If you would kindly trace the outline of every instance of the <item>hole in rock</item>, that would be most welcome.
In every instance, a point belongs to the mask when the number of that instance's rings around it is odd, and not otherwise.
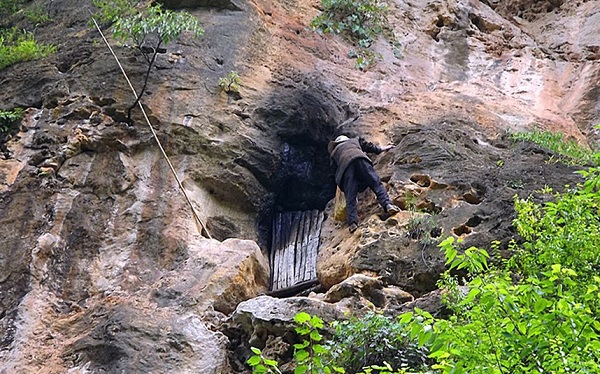
[[[461,225],[452,229],[453,233],[458,236],[467,235],[469,235],[472,231],[473,230],[469,227],[465,225]]]
[[[441,236],[442,232],[442,228],[440,227],[434,227],[430,232],[430,236],[433,238],[439,238]]]
[[[410,177],[410,180],[414,183],[415,183],[421,187],[429,187],[431,184],[431,180],[429,176],[425,175],[415,174]]]
[[[475,215],[467,221],[465,225],[472,228],[476,227],[481,223],[483,219],[480,217],[476,215]]]
[[[429,188],[433,190],[438,190],[447,189],[448,187],[448,185],[446,184],[437,182],[432,180],[430,185]]]
[[[442,208],[437,206],[431,201],[427,199],[424,200],[419,202],[416,205],[417,210],[425,212],[432,214],[439,214],[442,210]]]
[[[463,199],[468,203],[474,205],[480,204],[483,200],[483,196],[479,196],[473,193],[473,192],[469,192],[463,195]]]

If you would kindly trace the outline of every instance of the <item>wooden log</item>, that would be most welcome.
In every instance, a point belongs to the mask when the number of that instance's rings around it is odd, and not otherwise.
[[[315,279],[317,278],[317,274],[316,269],[318,253],[320,246],[320,235],[322,230],[323,224],[324,218],[325,220],[325,215],[324,211],[320,211],[318,215],[317,224],[317,229],[315,233],[315,246],[313,252],[313,262],[312,266],[313,270],[313,278]]]
[[[275,260],[276,245],[277,233],[276,235],[277,227],[276,220],[277,214],[275,214],[272,219],[271,232],[271,244],[269,253],[270,285],[269,289],[272,290],[272,286],[274,282],[275,266],[274,267]]]
[[[290,213],[291,217],[290,237],[289,242],[287,248],[287,255],[288,261],[286,270],[287,278],[287,287],[291,287],[296,283],[295,272],[295,264],[296,248],[298,233],[299,224],[301,216],[301,212],[298,211]]]
[[[275,290],[278,289],[279,278],[280,274],[281,243],[282,239],[281,235],[282,233],[282,215],[279,213],[277,213],[274,218],[273,222],[274,224],[273,234],[274,240],[273,238],[274,245],[272,248],[273,260],[271,265],[273,269],[273,275],[271,283],[271,290]]]
[[[300,252],[300,259],[297,265],[296,270],[296,276],[299,281],[304,281],[306,280],[304,276],[306,266],[307,250],[306,252],[310,230],[310,214],[305,210],[302,214],[302,223],[301,221],[302,229],[302,235],[299,239],[301,251]]]
[[[290,252],[289,248],[291,239],[291,232],[293,216],[292,213],[287,212],[289,213],[285,213],[285,220],[286,224],[285,229],[285,246],[283,246],[284,254],[284,260],[281,271],[283,276],[282,279],[282,284],[280,288],[286,288],[290,286],[289,281]]]
[[[309,243],[307,249],[308,256],[306,263],[305,279],[308,280],[316,278],[316,260],[319,241],[320,232],[322,224],[323,216],[318,210],[313,210],[311,213],[311,226],[309,239]]]

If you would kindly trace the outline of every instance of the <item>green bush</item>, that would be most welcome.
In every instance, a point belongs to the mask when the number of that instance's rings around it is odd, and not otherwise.
[[[369,313],[363,317],[340,322],[334,322],[335,333],[327,344],[333,361],[344,368],[349,373],[356,373],[367,367],[385,363],[397,369],[421,369],[427,362],[428,349],[418,346],[416,340],[411,340],[406,331],[405,327],[390,317],[375,313]]]
[[[549,131],[542,131],[536,130],[531,132],[511,133],[510,138],[514,141],[530,141],[550,150],[558,154],[560,157],[559,161],[575,165],[580,165],[584,166],[591,165],[600,165],[600,154],[596,153],[581,145],[573,140],[565,140],[563,134],[559,133],[553,133]]]
[[[0,0],[0,15],[9,15],[19,10],[19,9],[23,2],[23,0]]]
[[[137,94],[138,98],[128,109],[128,119],[131,120],[131,112],[145,92],[150,74],[155,64],[157,55],[166,51],[163,47],[179,38],[184,31],[192,32],[195,37],[201,36],[204,31],[200,26],[196,17],[186,12],[176,12],[162,8],[161,4],[151,5],[146,8],[135,8],[132,1],[126,0],[110,0],[108,1],[95,1],[95,5],[100,9],[99,15],[104,21],[114,22],[113,30],[115,38],[125,42],[132,41],[134,45],[141,53],[147,63],[147,67],[142,88]]]
[[[49,14],[45,9],[40,6],[33,6],[25,9],[24,14],[27,20],[37,27],[37,26],[44,25],[50,23],[52,19]]]
[[[376,55],[373,51],[369,49],[379,34],[382,34],[385,28],[388,27],[387,16],[388,8],[385,1],[377,0],[322,0],[322,5],[324,9],[318,16],[313,19],[310,26],[315,30],[319,32],[332,33],[343,35],[356,45],[358,51],[351,51],[349,57],[357,59],[355,66],[363,70],[375,62]]]
[[[218,83],[219,88],[223,91],[227,93],[235,93],[239,92],[239,85],[241,81],[239,75],[236,71],[230,71],[227,76],[228,77],[223,77],[219,78]]]
[[[300,312],[293,317],[296,324],[295,330],[302,342],[294,345],[294,374],[318,374],[345,373],[344,369],[335,365],[330,363],[330,353],[328,347],[323,344],[323,337],[320,332],[324,326],[323,320],[316,316],[312,316],[305,312]],[[281,374],[277,361],[264,357],[258,348],[252,347],[253,355],[246,361],[252,368],[254,374],[272,373],[277,374]]]
[[[417,339],[426,346],[437,363],[431,367],[443,373],[597,373],[600,360],[600,323],[598,319],[600,292],[600,278],[597,274],[600,267],[600,169],[593,168],[581,172],[585,179],[584,183],[555,196],[555,201],[541,205],[525,200],[516,200],[517,217],[514,223],[525,242],[510,248],[517,253],[509,260],[495,266],[489,266],[487,251],[471,247],[460,254],[451,238],[441,243],[450,270],[442,277],[441,285],[447,292],[447,299],[454,313],[448,320],[436,319],[426,312],[419,311],[402,315],[399,322],[409,324],[410,336]],[[450,271],[463,268],[469,272],[469,278],[462,282],[467,288],[459,289],[461,280],[452,276]]]
[[[0,70],[19,62],[39,59],[43,58],[56,51],[56,47],[51,45],[46,45],[36,42],[33,34],[24,30],[20,31],[15,28],[5,29],[0,31]]]
[[[4,110],[0,110],[0,133],[8,131],[12,125],[20,121],[23,117],[23,110],[19,108],[14,108],[16,109],[6,111]]]
[[[93,14],[94,16],[100,24],[111,24],[121,18],[124,18],[135,14],[137,11],[136,7],[139,1],[135,0],[92,0],[92,4],[99,10]]]

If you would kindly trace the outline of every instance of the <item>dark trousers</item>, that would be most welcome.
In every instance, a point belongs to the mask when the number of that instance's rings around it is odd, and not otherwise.
[[[390,203],[389,197],[379,177],[374,169],[372,164],[366,159],[355,159],[346,169],[342,177],[340,188],[344,192],[346,200],[347,220],[347,224],[358,223],[357,198],[358,193],[363,191],[368,187],[374,192],[380,205],[384,208]]]

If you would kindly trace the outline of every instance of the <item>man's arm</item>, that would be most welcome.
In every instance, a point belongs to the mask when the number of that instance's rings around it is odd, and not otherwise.
[[[393,143],[382,147],[367,141],[361,137],[359,137],[359,141],[361,148],[364,152],[378,154],[383,153],[381,152],[387,151],[394,147]]]

